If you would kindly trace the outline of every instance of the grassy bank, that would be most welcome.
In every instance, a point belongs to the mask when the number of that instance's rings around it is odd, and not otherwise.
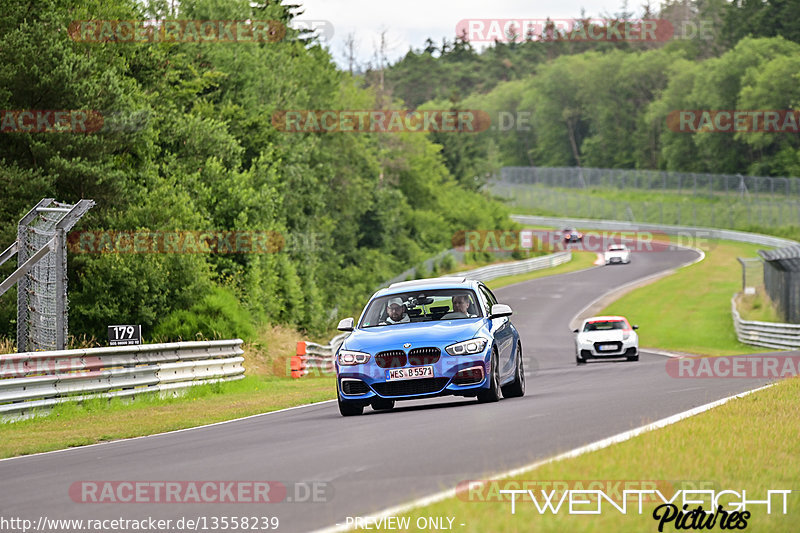
[[[754,195],[740,197],[734,194],[716,194],[712,196],[694,196],[671,191],[653,191],[637,189],[611,189],[599,188],[585,189],[555,188],[538,185],[505,185],[492,189],[494,193],[507,200],[514,213],[549,216],[630,221],[645,223],[723,228],[768,234],[800,241],[800,213],[794,200]]]
[[[736,257],[754,257],[761,246],[727,241],[708,241],[705,260],[681,269],[672,275],[629,293],[602,310],[601,314],[624,314],[630,322],[640,325],[639,333],[641,346],[708,355],[726,355],[763,352],[763,349],[739,343],[736,337],[731,316],[730,301],[733,294],[741,289],[741,267]]]
[[[585,489],[587,481],[630,480],[636,490],[642,488],[642,482],[656,481],[661,486],[687,490],[694,488],[747,491],[748,500],[764,499],[767,490],[796,489],[800,484],[800,445],[797,438],[798,423],[796,414],[797,398],[800,394],[800,379],[795,378],[656,431],[646,433],[624,442],[574,458],[547,464],[527,473],[508,479],[518,483],[505,488],[519,489],[523,481],[583,480]],[[468,501],[466,494],[409,512],[413,524],[419,517],[454,516],[454,524],[465,524],[455,529],[466,532],[511,532],[528,531],[555,532],[658,531],[658,522],[651,517],[656,503],[646,503],[640,516],[634,503],[629,503],[629,514],[622,514],[605,501],[600,515],[569,515],[565,507],[556,514],[540,514],[528,499],[524,501],[518,496],[516,514],[511,514],[509,501]],[[800,509],[800,493],[795,492],[788,497],[788,515],[782,515],[776,499],[771,514],[767,515],[764,504],[749,507],[752,515],[747,522],[747,532],[791,532],[797,530],[796,520]],[[675,531],[674,524],[665,526],[665,531]],[[575,507],[584,510],[592,506]]]
[[[765,291],[763,287],[758,287],[755,294],[746,295],[739,292],[736,298],[736,305],[742,319],[744,320],[770,322],[784,322],[768,295]]]
[[[240,381],[192,387],[182,396],[171,398],[160,398],[152,394],[138,396],[133,401],[97,399],[80,404],[70,403],[60,405],[47,416],[12,423],[0,424],[0,458],[22,455],[188,428],[335,398],[334,377],[307,377],[301,380],[284,379],[273,377],[250,376]]]

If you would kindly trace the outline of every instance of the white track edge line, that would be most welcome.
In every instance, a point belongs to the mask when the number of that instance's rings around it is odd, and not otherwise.
[[[773,387],[775,382],[767,385],[705,404],[639,427],[580,447],[544,460],[539,461],[495,475],[491,479],[502,479],[525,473],[545,465],[565,459],[572,458],[626,441],[643,433],[662,428],[729,402],[731,400],[743,397]],[[457,496],[456,488],[446,490],[380,511],[374,514],[360,518],[365,521],[373,522],[382,518],[399,515],[419,507],[430,505]],[[353,530],[353,526],[344,524],[337,525],[317,530],[313,533],[335,533]]]

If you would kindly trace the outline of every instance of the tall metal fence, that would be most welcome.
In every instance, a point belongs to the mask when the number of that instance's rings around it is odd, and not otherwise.
[[[690,200],[685,202],[679,195],[672,201],[661,201],[649,200],[646,196],[635,200],[627,198],[621,194],[595,194],[575,189],[557,189],[540,183],[532,184],[504,181],[492,181],[487,186],[491,193],[505,199],[515,207],[545,215],[594,219],[606,219],[658,224],[698,226],[745,230],[751,230],[756,228],[800,226],[800,201],[793,199],[749,196],[745,201],[732,198],[727,202],[723,196],[719,201]]]
[[[73,205],[57,202],[52,198],[44,198],[19,221],[16,241],[0,254],[0,266],[16,254],[19,267],[5,280],[0,281],[0,297],[17,283],[17,344],[19,352],[64,349],[68,332],[67,265],[67,233],[88,210],[96,204],[91,200],[81,200]]]
[[[797,245],[770,251],[758,251],[764,260],[764,287],[784,320],[790,323],[800,324],[800,245]]]
[[[723,174],[694,173],[631,169],[613,169],[570,167],[504,167],[501,171],[501,181],[519,184],[539,184],[551,187],[572,188],[606,188],[674,191],[684,194],[708,196],[768,196],[775,199],[779,198],[800,200],[800,178],[790,177],[765,177]]]

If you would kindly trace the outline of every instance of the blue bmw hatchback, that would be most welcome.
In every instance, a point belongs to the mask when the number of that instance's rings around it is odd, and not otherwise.
[[[479,402],[497,402],[502,394],[506,398],[523,396],[525,392],[525,377],[520,336],[510,320],[511,307],[499,303],[491,291],[479,281],[450,277],[419,280],[397,283],[374,294],[362,313],[357,326],[352,318],[342,319],[337,329],[351,332],[335,355],[339,409],[343,416],[360,415],[368,404],[375,410],[393,409],[396,400],[417,399],[448,395],[477,397]]]

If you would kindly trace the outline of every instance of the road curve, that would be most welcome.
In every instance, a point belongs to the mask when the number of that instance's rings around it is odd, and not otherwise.
[[[573,336],[566,325],[586,304],[615,287],[691,261],[698,253],[684,248],[656,253],[634,253],[631,265],[595,268],[528,281],[495,291],[499,299],[514,308],[514,321],[522,335],[528,379],[527,396],[491,404],[478,404],[473,400],[448,398],[400,403],[393,412],[377,413],[368,408],[362,417],[340,418],[335,401],[203,428],[47,454],[0,461],[0,515],[27,518],[37,522],[40,516],[67,519],[163,518],[168,519],[232,516],[278,516],[281,531],[309,531],[343,522],[346,516],[361,516],[457,485],[459,481],[485,478],[653,421],[767,383],[765,379],[680,380],[666,374],[666,357],[642,352],[639,363],[592,362],[581,367],[575,366]],[[332,497],[327,502],[264,504],[99,504],[75,503],[68,492],[71,485],[80,480],[151,481],[228,480],[330,483]],[[646,345],[647,332],[640,329],[640,335]]]

